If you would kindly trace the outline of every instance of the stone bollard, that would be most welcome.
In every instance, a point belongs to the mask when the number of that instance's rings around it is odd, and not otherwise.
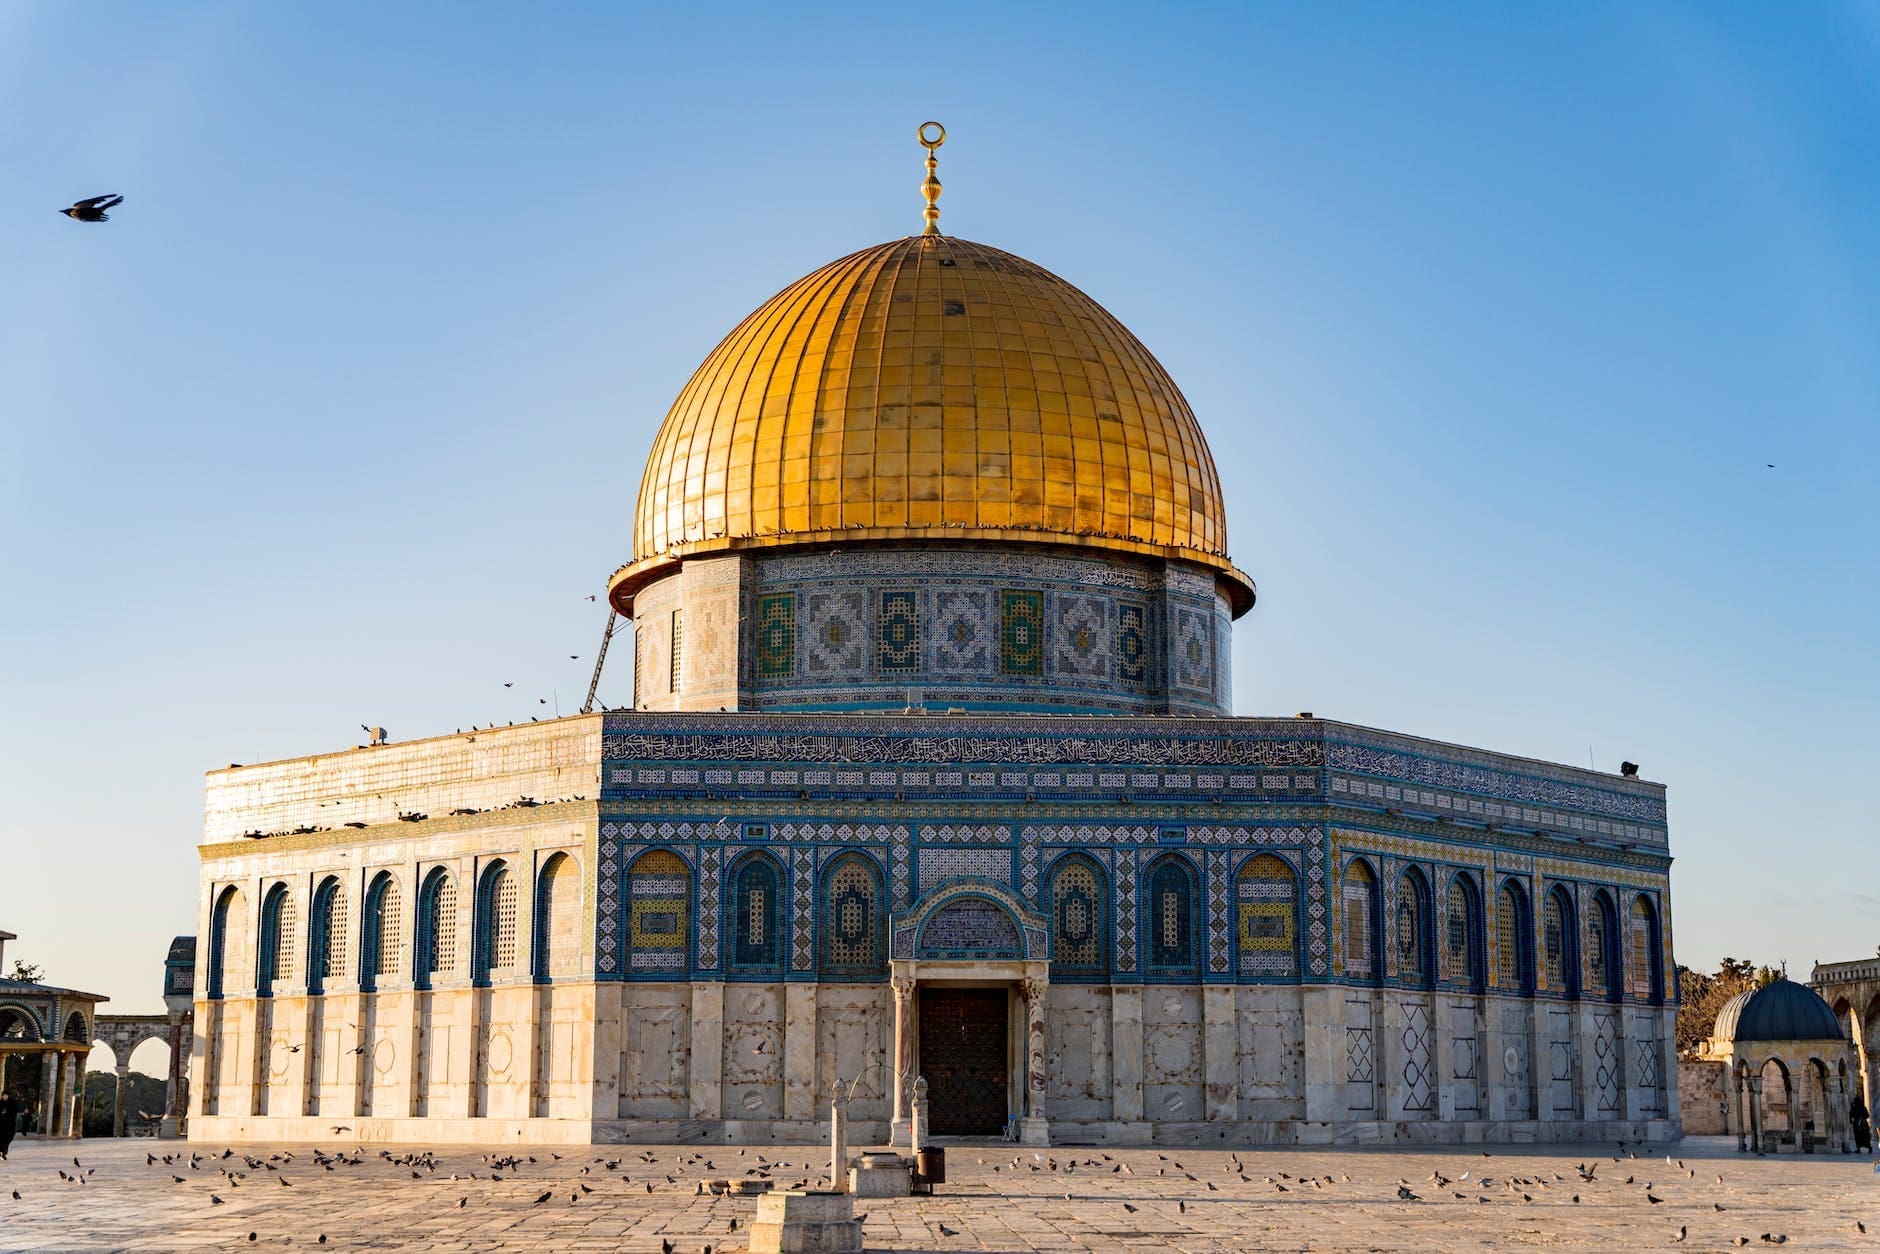
[[[834,1082],[830,1101],[831,1129],[831,1160],[830,1177],[832,1189],[839,1192],[847,1190],[847,1139],[846,1120],[847,1090],[838,1076]]]
[[[923,1077],[917,1077],[914,1083],[914,1093],[910,1116],[910,1154],[917,1155],[923,1146],[927,1122],[927,1103],[928,1085]]]
[[[752,1254],[793,1254],[814,1250],[828,1254],[859,1254],[863,1249],[862,1224],[854,1218],[851,1197],[834,1191],[786,1191],[768,1193],[759,1200],[756,1216],[751,1225],[748,1247]]]

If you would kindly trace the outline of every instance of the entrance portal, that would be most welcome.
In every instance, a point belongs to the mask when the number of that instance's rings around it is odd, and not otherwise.
[[[1008,1117],[1008,994],[1006,989],[951,989],[923,986],[919,991],[919,1072],[928,1083],[928,1115],[931,1132],[937,1135],[996,1135],[1003,1131]]]

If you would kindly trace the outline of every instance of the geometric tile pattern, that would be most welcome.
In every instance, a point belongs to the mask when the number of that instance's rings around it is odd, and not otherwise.
[[[804,595],[806,631],[805,670],[809,676],[848,676],[859,672],[863,666],[866,626],[863,617],[863,593],[859,590],[817,590]]]
[[[688,867],[675,855],[660,849],[641,854],[628,871],[628,933],[629,971],[677,975],[685,971],[687,938],[686,917],[690,885]]]
[[[1053,634],[1052,668],[1055,673],[1101,679],[1108,677],[1111,654],[1106,601],[1098,597],[1061,593],[1055,597],[1056,627]]]
[[[1196,690],[1212,691],[1213,669],[1212,663],[1213,639],[1211,617],[1197,610],[1178,609],[1175,616],[1174,648],[1172,652],[1173,670],[1176,683],[1185,688]]]
[[[1122,602],[1118,604],[1119,618],[1116,652],[1119,679],[1129,683],[1143,683],[1146,679],[1147,666],[1146,611],[1140,603]]]
[[[1228,852],[1211,850],[1206,855],[1207,893],[1208,897],[1207,928],[1208,970],[1215,974],[1226,974],[1230,968],[1231,939],[1229,925]]]
[[[905,589],[892,589],[879,592],[876,617],[877,665],[882,673],[914,672],[921,669],[921,646],[920,619],[916,592]]]
[[[1616,1013],[1601,1011],[1594,1014],[1594,1074],[1598,1113],[1603,1116],[1617,1115],[1621,1109],[1620,1094],[1620,1074],[1621,1060],[1618,1052],[1617,1029],[1617,1017]]]
[[[1100,869],[1086,856],[1072,855],[1059,861],[1053,869],[1051,914],[1054,931],[1051,970],[1052,979],[1105,978],[1108,973],[1106,947],[1104,943],[1105,907],[1104,878]]]
[[[947,880],[959,877],[974,877],[990,879],[1008,886],[1012,884],[1012,854],[1007,847],[985,848],[923,848],[919,853],[919,891],[923,894]]]
[[[796,848],[791,867],[794,900],[792,919],[794,923],[794,942],[792,966],[795,971],[808,971],[813,969],[813,928],[811,924],[814,911],[815,850],[810,848]]]
[[[992,668],[989,647],[992,635],[990,592],[981,588],[937,591],[934,618],[934,670],[938,673],[981,675],[989,673]]]
[[[886,919],[882,908],[880,880],[872,861],[859,853],[842,854],[827,877],[827,900],[820,920],[825,931],[820,972],[823,979],[869,980],[882,978],[884,967]],[[798,929],[806,930],[803,919],[797,921]]]
[[[1001,673],[1008,675],[1040,675],[1043,671],[1044,642],[1043,603],[1042,593],[1030,590],[1003,590],[1000,594]]]
[[[699,857],[699,913],[697,966],[702,970],[711,971],[718,967],[720,913],[719,906],[719,873],[723,849],[716,845],[707,845],[701,849]]]
[[[1119,972],[1130,973],[1136,971],[1136,926],[1137,854],[1134,850],[1118,851],[1116,862],[1116,965]]]
[[[759,676],[763,678],[788,678],[794,674],[796,648],[795,595],[790,593],[761,596],[758,601],[757,646]]]

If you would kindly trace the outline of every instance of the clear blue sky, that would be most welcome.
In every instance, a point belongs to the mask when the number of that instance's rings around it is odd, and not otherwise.
[[[406,738],[579,705],[604,613],[586,599],[627,552],[641,462],[668,403],[719,336],[770,293],[829,258],[919,228],[919,121],[946,122],[944,229],[1026,255],[1083,287],[1133,328],[1184,385],[1228,484],[1232,551],[1262,592],[1236,636],[1237,708],[1318,714],[1573,763],[1635,761],[1670,786],[1677,956],[1690,964],[1868,956],[1880,938],[1873,790],[1880,785],[1880,518],[1880,8],[1825,4],[768,7],[0,3],[0,924],[59,981],[108,993],[121,1011],[155,1008],[165,942],[193,929],[203,770],[355,744],[361,722]],[[107,226],[79,226],[53,210],[104,191],[128,197]]]

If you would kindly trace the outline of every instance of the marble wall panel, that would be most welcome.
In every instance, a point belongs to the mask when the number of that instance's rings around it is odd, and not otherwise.
[[[1304,1019],[1299,989],[1241,987],[1237,992],[1238,1118],[1256,1120],[1297,1120],[1305,1117],[1304,1058]]]
[[[1046,1007],[1046,1114],[1051,1119],[1104,1120],[1113,1117],[1111,1053],[1112,1009],[1109,988],[1053,984],[1048,991]]]
[[[1145,1118],[1163,1121],[1191,1121],[1205,1118],[1202,989],[1190,986],[1149,985],[1144,988],[1142,999],[1143,1039],[1143,1094]]]
[[[855,1120],[884,1120],[891,1117],[887,1097],[892,1081],[887,1067],[892,1033],[892,994],[887,987],[825,984],[816,987],[815,1117],[827,1118],[829,1096],[838,1079],[846,1088],[853,1085],[848,1117]]]
[[[690,1113],[691,991],[688,985],[652,984],[622,985],[623,1046],[620,1070],[619,1118],[683,1118]]]
[[[726,1119],[775,1119],[784,1117],[784,985],[739,983],[725,986],[722,1077]]]

